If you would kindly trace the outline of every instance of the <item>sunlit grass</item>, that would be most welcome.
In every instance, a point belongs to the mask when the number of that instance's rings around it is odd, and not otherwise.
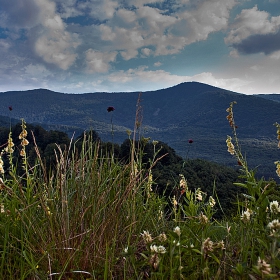
[[[131,139],[130,160],[124,163],[116,159],[112,150],[105,151],[101,149],[99,141],[94,141],[89,133],[85,135],[80,148],[72,141],[68,147],[56,146],[56,165],[51,169],[46,167],[34,140],[37,153],[37,160],[34,165],[30,166],[25,152],[27,131],[24,121],[22,123],[20,158],[16,163],[14,159],[14,145],[9,134],[7,145],[2,149],[0,161],[1,185],[0,246],[1,257],[0,264],[0,279],[279,279],[280,275],[279,247],[280,239],[280,214],[279,197],[275,197],[273,186],[268,182],[256,179],[254,171],[250,170],[242,153],[237,136],[232,103],[228,110],[228,119],[234,134],[227,138],[228,151],[235,157],[243,172],[243,183],[236,183],[236,189],[241,187],[247,191],[235,201],[238,205],[237,212],[220,220],[215,219],[215,212],[220,208],[219,199],[214,193],[208,194],[201,191],[200,186],[188,187],[188,179],[179,173],[173,189],[172,197],[161,197],[154,192],[154,183],[152,173],[153,166],[160,160],[156,156],[160,149],[157,141],[153,141],[154,156],[146,166],[142,162],[144,144],[151,140],[145,138],[136,143],[135,130]],[[3,158],[8,157],[8,165],[4,165]],[[136,121],[136,131],[141,125]],[[140,109],[137,117],[139,121]]]

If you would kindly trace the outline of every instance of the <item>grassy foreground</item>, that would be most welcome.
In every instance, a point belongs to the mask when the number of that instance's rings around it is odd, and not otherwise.
[[[0,162],[1,211],[0,218],[0,279],[245,279],[280,279],[280,208],[274,185],[255,178],[254,172],[249,170],[238,143],[233,115],[233,102],[227,110],[228,114],[227,118],[234,134],[228,137],[226,142],[229,153],[235,157],[244,175],[244,183],[235,184],[237,188],[242,187],[247,191],[243,196],[237,198],[238,211],[230,216],[218,221],[213,216],[219,205],[219,198],[212,194],[203,193],[198,186],[188,186],[187,179],[178,173],[178,181],[174,183],[174,196],[170,198],[159,197],[153,190],[152,168],[157,163],[156,156],[160,148],[154,140],[154,155],[148,166],[143,166],[141,159],[143,154],[135,145],[135,132],[131,143],[130,160],[126,163],[117,162],[112,153],[103,154],[98,143],[93,141],[90,136],[85,136],[81,151],[77,152],[74,142],[68,148],[56,147],[56,166],[51,171],[47,169],[37,148],[37,161],[34,166],[30,166],[25,152],[27,131],[23,120],[20,136],[21,142],[20,150],[21,160],[16,164],[13,157],[15,147],[10,134],[7,143],[1,153]],[[280,162],[276,162],[277,174],[280,175]],[[276,124],[278,137],[280,141],[280,125]],[[3,157],[8,157],[9,165],[4,165]]]

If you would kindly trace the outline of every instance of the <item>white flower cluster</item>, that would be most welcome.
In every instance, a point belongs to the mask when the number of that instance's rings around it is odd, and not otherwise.
[[[280,223],[278,219],[276,219],[274,220],[267,225],[267,226],[270,231],[270,236],[278,238],[279,236],[280,238]]]
[[[250,219],[252,212],[251,210],[247,208],[247,209],[246,211],[242,211],[241,218],[242,221],[245,222],[249,222],[250,220]]]
[[[213,208],[214,207],[216,203],[215,199],[211,196],[209,198],[209,205]]]
[[[166,248],[164,246],[160,245],[159,246],[155,245],[151,245],[150,248],[150,249],[152,253],[165,254],[166,252]]]
[[[180,227],[176,226],[173,231],[179,236],[181,235],[181,232]]]
[[[280,207],[278,201],[272,201],[270,204],[270,212],[274,214],[280,213]]]
[[[141,235],[143,238],[146,244],[147,243],[151,243],[153,240],[151,234],[147,231],[143,231],[143,233],[141,233]]]

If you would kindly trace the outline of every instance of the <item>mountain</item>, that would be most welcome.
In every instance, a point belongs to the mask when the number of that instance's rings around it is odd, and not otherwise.
[[[280,160],[280,154],[277,149],[276,129],[273,124],[280,121],[280,102],[264,98],[258,95],[247,95],[233,92],[197,82],[187,82],[169,88],[145,92],[101,92],[81,94],[67,94],[55,92],[44,89],[4,92],[0,93],[1,102],[0,107],[1,115],[18,119],[24,118],[28,123],[36,123],[65,131],[70,135],[75,131],[77,136],[83,130],[93,129],[98,132],[102,140],[109,141],[121,142],[128,137],[126,131],[134,129],[137,101],[139,97],[141,109],[138,115],[138,120],[141,124],[141,135],[149,137],[153,140],[160,140],[173,147],[180,156],[191,158],[200,158],[228,165],[236,166],[236,161],[228,154],[225,142],[227,135],[231,135],[231,129],[226,118],[227,114],[226,109],[232,101],[238,102],[234,107],[234,114],[238,128],[238,134],[243,151],[247,158],[251,168],[258,167],[259,174],[269,177],[276,177],[274,161]],[[109,113],[107,111],[108,106],[112,106],[116,109]],[[12,111],[7,110],[9,106],[13,107]],[[193,143],[189,144],[189,139],[193,139]]]
[[[273,94],[258,94],[257,96],[267,99],[272,100],[278,102],[280,102],[280,94],[275,94],[275,93]]]

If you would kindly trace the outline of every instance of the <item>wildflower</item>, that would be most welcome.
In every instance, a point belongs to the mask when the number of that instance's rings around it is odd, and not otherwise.
[[[164,254],[166,253],[166,249],[165,247],[161,245],[159,246],[155,245],[151,245],[150,248],[151,252],[154,253]]]
[[[0,191],[4,189],[5,189],[5,185],[2,178],[0,176]]]
[[[181,189],[181,193],[183,193],[188,189],[187,182],[183,174],[179,174],[180,179],[180,183],[179,184]]]
[[[175,194],[172,199],[173,206],[176,208],[178,204],[177,199],[176,201]]]
[[[158,249],[156,245],[150,245],[150,249],[152,253],[157,253],[157,249]]]
[[[52,214],[49,207],[47,205],[46,209],[47,211],[46,212],[48,216],[51,216]]]
[[[167,239],[167,237],[165,233],[161,233],[158,237],[158,240],[161,242],[165,242]]]
[[[236,154],[235,153],[235,148],[232,142],[231,143],[232,138],[229,136],[227,136],[227,140],[226,141],[228,149],[228,152],[232,155]]]
[[[243,222],[247,222],[250,221],[250,217],[252,213],[252,212],[251,210],[247,208],[247,209],[246,211],[242,211],[241,218],[241,219]]]
[[[5,209],[4,204],[0,204],[0,213],[5,213]]]
[[[230,125],[233,129],[234,125],[233,112],[233,105],[237,103],[235,101],[230,103],[230,107],[226,109],[226,112],[228,112],[228,116],[226,117],[229,122]]]
[[[150,170],[148,177],[147,188],[148,186],[148,191],[152,191],[153,178],[152,173]]]
[[[141,235],[146,243],[151,243],[153,239],[152,238],[151,234],[147,231],[143,231],[143,233],[141,233]]]
[[[19,138],[20,140],[26,138],[27,137],[27,133],[26,129],[23,129],[19,136]]]
[[[14,149],[13,150],[14,145],[12,137],[12,133],[10,131],[9,135],[7,148],[6,146],[4,150],[8,153],[13,153]]]
[[[177,243],[174,239],[173,244],[175,244],[177,247],[180,246],[180,242],[178,240]]]
[[[270,230],[270,236],[272,237],[276,237],[276,238],[280,237],[280,223],[278,219],[276,219],[274,220],[267,225],[267,226]]]
[[[25,157],[26,155],[26,153],[24,149],[23,148],[20,152],[20,156]]]
[[[214,207],[216,203],[215,199],[211,196],[209,198],[209,205],[212,207]]]
[[[124,249],[124,253],[127,254],[128,252],[128,247],[127,247]]]
[[[213,251],[213,243],[208,236],[207,240],[206,238],[202,244],[202,251],[206,254],[209,252]]]
[[[228,235],[230,232],[231,228],[232,227],[228,225],[228,222],[226,225]]]
[[[107,108],[107,112],[111,112],[115,110],[116,109],[112,106],[110,106]]]
[[[160,254],[165,254],[166,252],[166,248],[164,246],[160,245],[159,247],[158,245],[157,252]]]
[[[173,231],[179,236],[181,235],[181,231],[179,226],[176,226]]]
[[[26,146],[30,143],[29,142],[28,140],[24,138],[24,140],[23,138],[21,144],[22,146]]]
[[[157,269],[159,265],[160,260],[157,254],[153,254],[151,257],[149,262],[154,269]]]
[[[271,268],[270,264],[266,263],[265,260],[260,259],[260,258],[259,256],[257,264],[257,268],[262,274],[263,275],[267,275],[271,273]]]
[[[4,174],[4,167],[3,169],[4,163],[2,159],[0,154],[0,174]]]
[[[155,147],[158,143],[158,141],[154,140],[153,139],[152,143]]]
[[[277,127],[277,136],[278,144],[278,148],[280,148],[280,124],[277,123],[273,124]]]
[[[280,176],[280,161],[277,161],[275,162],[276,166],[276,172],[279,178]]]
[[[224,242],[222,239],[221,241],[220,241],[215,244],[215,248],[218,249],[224,250],[225,249]]]
[[[158,215],[158,220],[162,220],[163,218],[163,214],[164,214],[162,210],[160,208],[158,211],[159,217]]]
[[[201,192],[200,188],[198,188],[195,193],[196,194],[196,198],[198,201],[202,201],[203,197],[202,196],[202,190]]]
[[[278,214],[276,213],[280,212],[280,207],[278,201],[272,201],[270,204],[270,209],[271,213]]]
[[[208,223],[208,219],[207,216],[206,216],[201,212],[199,216],[199,219],[200,223],[204,225]]]

